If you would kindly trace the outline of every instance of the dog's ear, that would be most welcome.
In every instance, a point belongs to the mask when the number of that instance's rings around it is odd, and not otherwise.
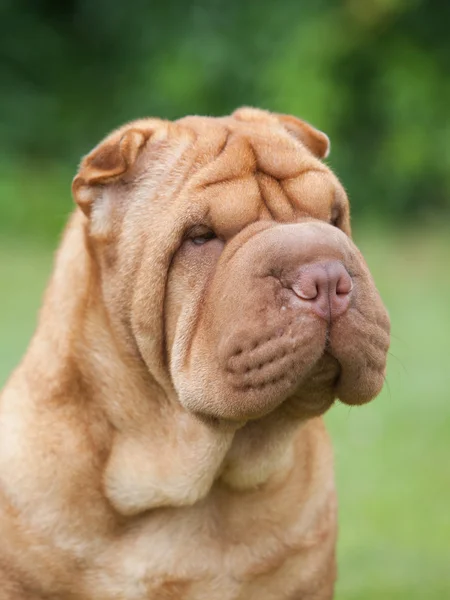
[[[271,113],[267,111],[247,107],[243,107],[234,112],[233,116],[239,120],[250,121],[260,121],[275,120],[283,126],[289,133],[303,144],[312,154],[321,159],[325,158],[329,155],[330,147],[330,141],[327,135],[301,119],[293,116],[275,113]]]
[[[308,123],[296,117],[288,115],[280,115],[276,114],[277,118],[288,132],[296,138],[302,143],[317,157],[321,159],[327,158],[330,151],[330,140],[326,134],[312,126]]]
[[[154,133],[157,125],[155,121],[150,119],[135,122],[118,129],[109,135],[86,156],[82,160],[79,170],[72,183],[72,191],[75,201],[86,215],[90,216],[94,203],[101,195],[102,189],[106,184],[118,180],[130,170],[144,146]]]

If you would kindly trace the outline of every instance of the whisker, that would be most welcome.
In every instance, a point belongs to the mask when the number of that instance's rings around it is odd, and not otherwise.
[[[391,389],[389,383],[389,382],[386,375],[384,377],[384,383],[387,389],[389,397],[389,401],[392,402],[392,396]]]
[[[403,369],[405,373],[405,374],[409,374],[407,369],[403,362],[395,355],[390,351],[388,351],[388,355],[391,356],[397,360],[400,365]]]
[[[352,408],[355,408],[352,406],[348,406],[347,417],[347,421],[349,421],[350,416],[350,412]]]
[[[391,332],[390,335],[391,338],[396,340],[404,344],[406,343],[404,339],[400,337],[397,336]]]

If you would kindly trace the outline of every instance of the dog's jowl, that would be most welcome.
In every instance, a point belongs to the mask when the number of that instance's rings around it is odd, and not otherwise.
[[[332,599],[335,576],[336,508],[331,447],[321,417],[337,399],[348,404],[363,404],[376,396],[383,385],[390,323],[364,259],[351,240],[348,199],[342,186],[323,161],[330,149],[327,136],[297,118],[244,108],[225,118],[188,117],[175,122],[148,119],[132,122],[113,132],[84,158],[72,185],[76,208],[67,226],[35,333],[25,357],[4,388],[0,406],[0,600],[301,600]]]

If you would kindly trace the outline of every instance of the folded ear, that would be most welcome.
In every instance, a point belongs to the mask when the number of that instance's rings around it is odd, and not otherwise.
[[[145,144],[155,131],[155,122],[151,120],[142,120],[125,126],[115,131],[108,136],[89,153],[82,161],[78,173],[72,182],[72,191],[74,199],[88,217],[91,213],[92,207],[101,189],[105,184],[117,180],[127,172],[132,167]]]
[[[306,146],[316,157],[323,159],[328,157],[330,150],[330,140],[326,134],[312,126],[308,123],[296,117],[288,115],[280,115],[276,114],[277,118],[287,130],[290,133]]]
[[[330,147],[330,141],[327,135],[299,118],[293,116],[275,113],[251,108],[244,107],[234,112],[233,116],[241,120],[256,121],[261,120],[276,119],[290,134],[301,142],[312,154],[321,159],[325,158],[329,155]]]

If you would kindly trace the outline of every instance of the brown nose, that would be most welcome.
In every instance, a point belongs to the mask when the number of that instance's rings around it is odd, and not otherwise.
[[[329,261],[327,262],[315,263],[303,266],[297,273],[295,280],[291,285],[292,290],[301,299],[308,302],[311,309],[319,316],[329,321],[335,319],[346,311],[349,305],[350,299],[350,295],[353,285],[351,277],[343,265],[337,261]]]

